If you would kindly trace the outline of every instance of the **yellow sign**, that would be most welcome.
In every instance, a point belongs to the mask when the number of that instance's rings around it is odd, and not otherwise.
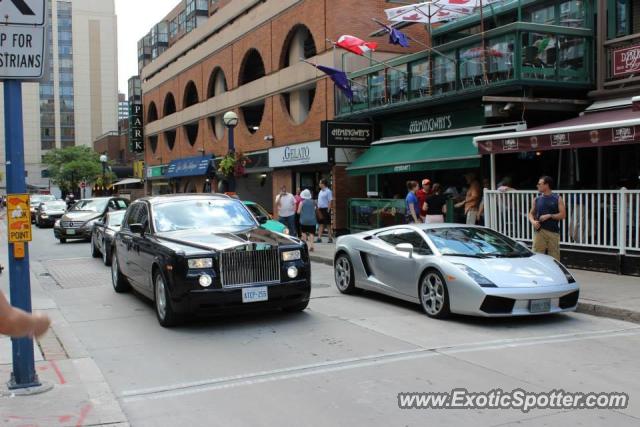
[[[144,161],[134,161],[133,164],[134,173],[134,177],[137,178],[144,179]]]
[[[14,258],[18,259],[22,259],[25,258],[25,243],[23,242],[17,242],[13,244],[14,250]]]
[[[13,243],[20,242],[27,242],[32,240],[30,207],[28,194],[8,194],[7,199],[8,237],[9,242]]]

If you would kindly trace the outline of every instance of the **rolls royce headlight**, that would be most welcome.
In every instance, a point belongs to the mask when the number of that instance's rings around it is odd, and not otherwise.
[[[288,261],[292,261],[301,259],[301,254],[300,250],[294,250],[296,251],[291,251],[283,252],[282,255],[282,260],[286,262]]]
[[[570,283],[575,283],[576,281],[574,277],[572,275],[561,263],[556,260],[554,260],[554,261],[561,270],[565,276],[569,284]]]
[[[212,277],[206,274],[203,274],[199,276],[199,283],[201,286],[206,288],[207,287],[211,286],[212,282],[213,282]]]
[[[201,258],[197,259],[189,259],[188,261],[188,265],[189,269],[201,269],[212,268],[213,266],[213,259],[211,258]]]
[[[463,264],[454,264],[462,270],[476,282],[480,287],[484,287],[493,288],[497,287],[493,282],[480,273],[468,266]]]

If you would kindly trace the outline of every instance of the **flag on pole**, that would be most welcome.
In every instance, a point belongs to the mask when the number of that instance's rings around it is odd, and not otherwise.
[[[390,26],[384,24],[378,21],[376,21],[386,30],[389,35],[389,43],[391,44],[398,45],[404,47],[409,47],[409,41],[407,35],[400,31]]]
[[[342,35],[335,44],[339,47],[346,50],[361,56],[366,53],[375,51],[377,47],[377,42],[367,42],[363,40],[353,36],[347,35]]]
[[[350,85],[349,80],[345,72],[331,67],[314,64],[307,61],[304,61],[315,67],[326,74],[334,83],[344,94],[351,102],[354,95]]]

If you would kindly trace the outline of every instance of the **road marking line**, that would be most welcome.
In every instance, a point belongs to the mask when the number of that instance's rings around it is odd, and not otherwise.
[[[206,392],[229,388],[290,379],[392,363],[415,359],[459,353],[491,350],[505,348],[512,348],[560,342],[567,342],[601,338],[610,338],[640,335],[640,328],[623,329],[555,335],[527,338],[506,339],[474,344],[465,344],[458,346],[446,346],[438,348],[421,348],[410,350],[378,354],[278,369],[266,371],[216,378],[194,382],[183,383],[144,389],[124,391],[121,395],[124,403],[131,403],[139,401],[160,399]]]

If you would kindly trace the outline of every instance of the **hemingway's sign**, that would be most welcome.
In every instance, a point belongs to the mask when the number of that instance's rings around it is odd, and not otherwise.
[[[373,124],[369,123],[352,123],[332,121],[323,121],[321,125],[322,127],[322,146],[330,148],[366,148],[370,146],[374,138]]]
[[[450,114],[439,116],[416,120],[411,121],[409,125],[409,134],[443,131],[448,130],[452,128],[453,124],[452,116]]]
[[[640,72],[640,44],[623,48],[614,49],[612,53],[612,58],[613,76],[617,77]]]

